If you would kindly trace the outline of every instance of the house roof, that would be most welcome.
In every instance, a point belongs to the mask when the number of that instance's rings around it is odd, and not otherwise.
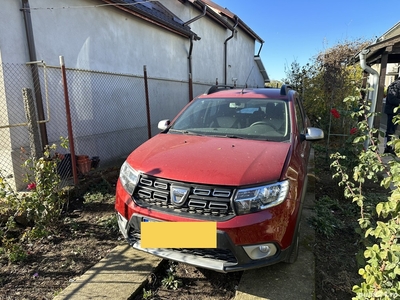
[[[201,39],[193,32],[192,32],[189,26],[177,16],[170,11],[158,1],[129,0],[100,0],[103,2],[110,4],[116,4],[115,7],[155,24],[186,37],[194,37],[194,39]],[[212,9],[207,9],[206,14],[219,24],[233,31],[232,21],[234,23],[238,20],[238,26],[244,30],[249,35],[262,44],[265,42],[248,26],[236,15],[227,9],[222,7],[210,0],[187,0],[199,8],[203,8],[205,5]],[[228,19],[231,23],[227,21]]]
[[[384,40],[392,37],[398,35],[400,35],[400,22],[399,22],[394,25],[394,26],[384,33],[381,37],[377,38],[376,42],[380,42]]]
[[[242,29],[256,40],[262,44],[264,43],[263,39],[259,36],[245,23],[235,14],[228,9],[224,8],[210,0],[197,0],[197,2],[202,2],[204,3],[215,11],[222,16],[225,17],[229,18],[231,21],[235,22],[236,18],[238,21],[238,26],[242,28]]]
[[[162,27],[168,30],[176,33],[185,37],[193,37],[195,40],[199,38],[195,33],[191,31],[190,27],[184,24],[184,22],[170,11],[167,8],[157,1],[151,1],[145,2],[141,0],[102,0],[102,2],[112,4],[116,4],[115,7],[152,23]]]
[[[366,62],[370,65],[377,64],[381,62],[382,55],[386,52],[388,53],[388,63],[400,63],[400,21],[391,28],[364,49],[364,50],[368,51],[366,58]],[[359,53],[354,58],[355,63],[359,61]]]
[[[177,16],[175,15],[158,1],[128,0],[100,0],[103,2],[110,4],[115,4],[115,7],[154,24],[176,33],[185,37],[192,37],[196,40],[201,39],[193,32],[192,32],[189,26]],[[263,45],[264,41],[249,27],[236,15],[227,9],[222,7],[210,0],[179,0],[183,3],[188,1],[200,9],[204,9],[206,14],[220,25],[231,30],[234,30],[232,23],[236,24],[252,37]],[[259,56],[260,55],[255,56],[255,61],[265,81],[268,82],[269,78],[267,73]]]
[[[260,72],[263,77],[265,83],[270,82],[270,79],[266,70],[260,57],[258,55],[254,57],[254,59],[258,68]]]

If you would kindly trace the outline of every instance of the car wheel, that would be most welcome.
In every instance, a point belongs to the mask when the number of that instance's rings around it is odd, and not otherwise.
[[[297,232],[290,250],[290,253],[285,260],[286,263],[290,263],[291,264],[296,262],[299,252],[300,234],[300,224],[299,224]]]

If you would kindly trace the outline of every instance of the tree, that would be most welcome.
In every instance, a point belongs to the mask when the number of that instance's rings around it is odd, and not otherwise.
[[[331,118],[330,112],[333,107],[339,112],[349,112],[348,115],[357,108],[352,104],[343,102],[343,99],[349,96],[360,97],[360,88],[362,83],[363,73],[360,66],[352,64],[354,56],[370,42],[368,41],[357,40],[339,43],[333,47],[321,52],[312,59],[310,63],[302,66],[296,61],[292,62],[289,68],[285,69],[286,73],[286,77],[285,81],[289,82],[299,93],[303,101],[309,117],[312,124],[316,124],[326,132],[330,130]],[[342,122],[338,128],[340,131],[343,127]]]
[[[283,84],[283,82],[278,80],[272,80],[264,86],[267,86],[265,87],[280,88]]]

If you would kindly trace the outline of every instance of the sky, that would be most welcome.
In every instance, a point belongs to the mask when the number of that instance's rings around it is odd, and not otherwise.
[[[359,39],[368,40],[378,38],[400,21],[400,2],[396,0],[375,1],[369,0],[337,0],[333,1],[319,0],[288,0],[284,1],[254,0],[212,0],[217,4],[228,9],[235,14],[257,34],[264,42],[260,55],[264,65],[271,80],[281,80],[286,77],[285,66],[289,67],[294,60],[302,66],[311,62],[316,55],[345,41],[353,41]],[[255,51],[256,55],[259,49],[259,45],[257,42]]]

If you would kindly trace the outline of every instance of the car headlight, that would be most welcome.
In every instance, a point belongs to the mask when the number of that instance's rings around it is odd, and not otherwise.
[[[122,185],[126,192],[132,195],[137,184],[139,179],[139,172],[134,169],[125,161],[121,167],[120,172],[119,178]]]
[[[275,206],[283,202],[286,198],[288,193],[289,187],[289,183],[288,180],[269,185],[245,189],[239,189],[234,199],[235,206],[238,214],[246,214],[255,212],[271,207]]]

